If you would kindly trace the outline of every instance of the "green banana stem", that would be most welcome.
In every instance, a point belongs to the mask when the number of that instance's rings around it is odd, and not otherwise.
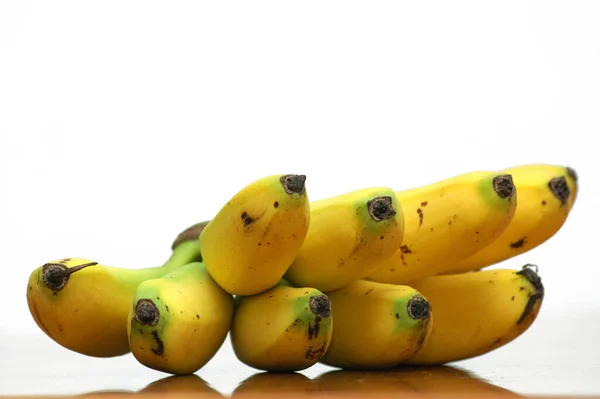
[[[202,261],[202,258],[200,250],[199,240],[190,240],[184,241],[175,246],[171,255],[163,265],[163,269],[164,268],[168,269],[172,267],[175,268],[189,263]]]

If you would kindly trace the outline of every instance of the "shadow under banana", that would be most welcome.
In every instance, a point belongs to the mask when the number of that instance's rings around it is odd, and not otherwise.
[[[251,376],[240,382],[231,395],[231,397],[248,394],[291,393],[299,393],[316,392],[316,387],[314,382],[309,378],[303,374],[296,372],[288,373],[260,372]]]
[[[449,366],[435,366],[427,367],[415,366],[413,367],[404,367],[382,371],[367,371],[333,370],[320,375],[312,381],[316,385],[317,393],[332,392],[341,393],[339,392],[392,393],[412,393],[435,394],[462,393],[466,394],[497,395],[505,397],[524,397],[511,391],[489,383],[469,371]]]

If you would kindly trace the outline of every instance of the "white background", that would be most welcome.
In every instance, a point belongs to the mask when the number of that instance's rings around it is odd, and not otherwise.
[[[2,277],[0,331],[32,334],[41,348],[55,346],[35,325],[26,307],[25,288],[30,271],[47,261],[64,257],[85,257],[110,265],[134,268],[159,265],[169,256],[171,241],[180,230],[197,221],[208,219],[239,189],[263,175],[277,173],[306,173],[309,197],[316,199],[358,188],[385,185],[401,190],[476,169],[498,169],[523,163],[544,162],[574,166],[580,177],[580,193],[574,209],[562,230],[544,245],[501,265],[516,268],[527,262],[538,263],[547,292],[542,313],[557,309],[590,309],[599,323],[598,204],[600,173],[595,136],[600,128],[600,2],[583,2],[397,2],[277,2],[7,1],[0,3],[0,262]]]

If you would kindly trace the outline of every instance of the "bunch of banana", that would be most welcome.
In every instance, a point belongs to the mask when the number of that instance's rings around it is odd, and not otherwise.
[[[261,371],[297,372],[319,363],[337,368],[359,370],[379,370],[412,365],[440,365],[479,356],[506,345],[522,335],[535,322],[544,298],[544,288],[536,266],[487,268],[522,254],[545,243],[561,229],[571,212],[578,193],[577,175],[572,168],[549,164],[523,164],[497,171],[474,171],[399,192],[387,187],[364,188],[309,202],[304,175],[282,174],[265,176],[243,187],[208,220],[185,229],[172,244],[172,255],[162,266],[136,270],[106,266],[81,257],[55,260],[33,270],[28,283],[27,296],[30,311],[39,328],[60,345],[84,355],[100,357],[119,356],[130,352],[141,365],[170,374],[187,375],[197,372],[215,356],[230,333],[233,352],[241,363]]]

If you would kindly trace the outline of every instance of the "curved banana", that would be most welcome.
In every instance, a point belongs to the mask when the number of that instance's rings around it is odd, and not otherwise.
[[[521,270],[503,269],[488,269],[474,272],[450,275],[433,276],[412,284],[415,288],[427,296],[435,312],[435,321],[428,341],[417,355],[405,363],[414,364],[440,364],[472,358],[492,351],[512,341],[524,333],[532,324],[537,317],[543,301],[544,288],[534,266],[527,264]]]
[[[544,243],[558,232],[567,219],[574,204],[578,189],[576,172],[571,168],[560,165],[546,164],[523,164],[502,171],[512,175],[518,194],[518,207],[509,225],[499,237],[487,246],[474,254],[453,264],[445,273],[457,273],[476,270],[514,257],[530,250]]]
[[[434,322],[428,300],[416,290],[408,286],[394,285],[363,280],[359,280],[343,288],[327,293],[331,303],[331,310],[334,317],[334,327],[330,345],[320,362],[329,366],[350,369],[380,369],[393,367],[415,355],[426,342]]]
[[[257,295],[236,297],[236,306],[230,336],[233,349],[236,356],[242,363],[253,368],[268,371],[299,371],[315,365],[329,346],[332,330],[332,317],[328,297],[318,290],[306,287],[292,287],[283,279],[277,286]]]
[[[485,171],[477,171],[459,175],[424,186],[397,192],[398,201],[402,204],[405,219],[404,238],[392,256],[378,262],[366,279],[379,282],[395,284],[409,284],[414,281],[443,272],[455,262],[472,254],[490,244],[507,228],[517,208],[517,193],[510,174]]]
[[[276,285],[281,279],[303,242],[307,232],[310,219],[310,205],[305,187],[306,176],[302,175],[271,175],[255,181],[241,190],[228,202],[221,209],[200,234],[200,248],[206,268],[219,285],[229,293],[235,295],[253,295],[264,291]]]
[[[182,232],[172,245],[172,255],[162,266],[138,269],[129,269],[103,265],[84,258],[69,258],[54,260],[35,269],[30,275],[27,288],[27,300],[30,313],[41,330],[55,342],[68,349],[84,355],[96,357],[111,357],[124,355],[130,352],[127,335],[126,320],[137,286],[143,281],[161,276],[185,264],[201,259],[198,238],[202,225],[195,225]]]
[[[132,354],[140,363],[149,368],[177,375],[193,374],[210,361],[221,347],[226,338],[230,328],[233,315],[234,299],[215,282],[201,262],[194,262],[183,266],[159,278],[145,281],[138,286],[127,320],[127,330]]]
[[[316,288],[322,291],[331,291],[347,285],[369,274],[378,261],[389,258],[400,245],[403,239],[404,223],[404,215],[401,205],[392,189],[383,187],[362,189],[328,198],[312,202],[310,222],[308,233],[300,250],[285,275],[285,279],[296,286],[307,286]]]

